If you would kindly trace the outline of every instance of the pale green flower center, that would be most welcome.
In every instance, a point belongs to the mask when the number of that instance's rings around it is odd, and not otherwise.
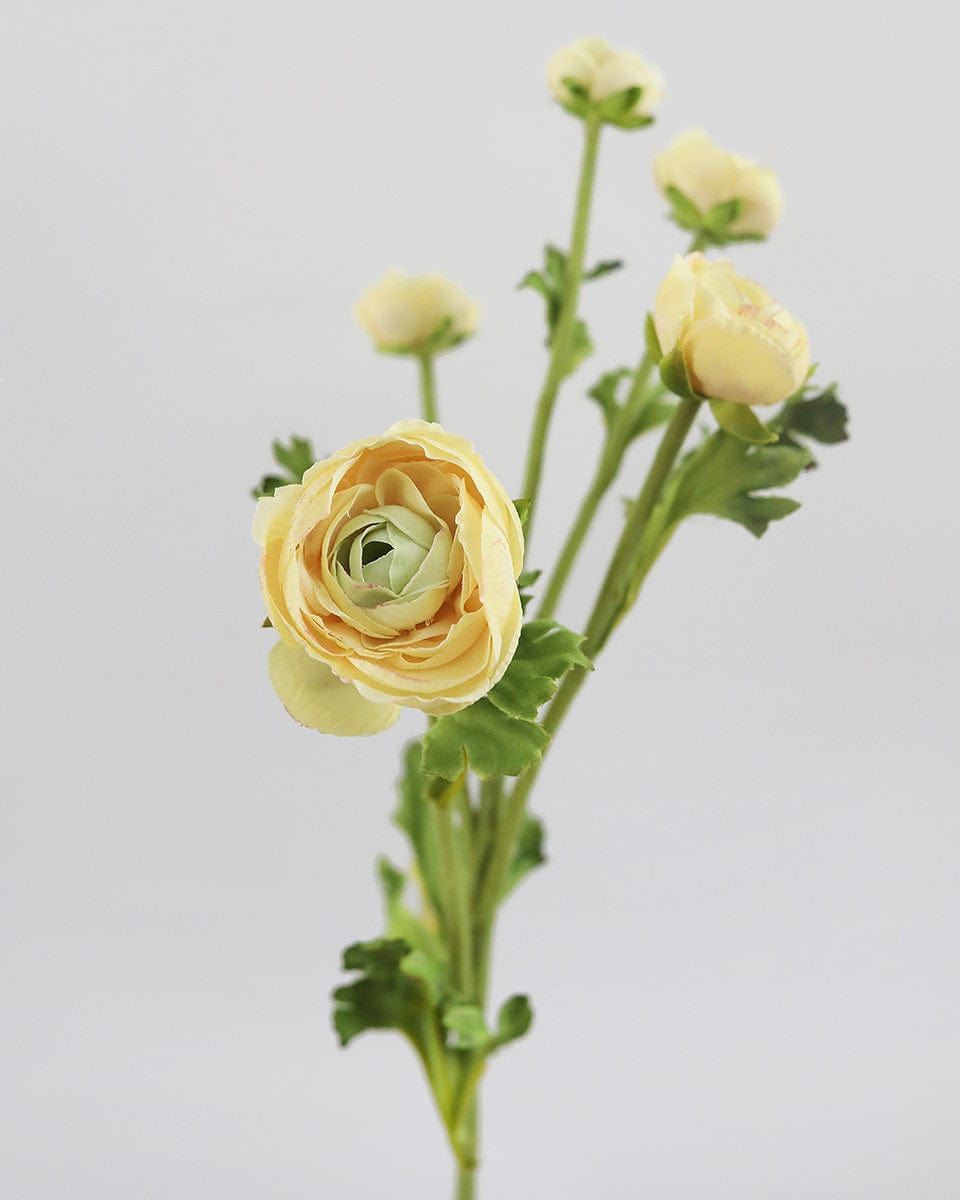
[[[401,506],[385,505],[370,510],[347,522],[339,534],[332,557],[339,583],[350,600],[359,607],[366,608],[401,599],[408,600],[427,590],[446,585],[451,536],[442,522],[430,520]]]

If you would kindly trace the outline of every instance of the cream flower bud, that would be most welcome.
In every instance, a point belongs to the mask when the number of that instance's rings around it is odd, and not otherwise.
[[[517,583],[523,560],[523,536],[515,505],[469,444],[433,423],[413,420],[398,422],[383,435],[356,442],[310,468],[299,485],[286,486],[258,502],[253,533],[262,550],[260,576],[265,608],[280,639],[270,655],[270,677],[287,710],[301,723],[324,732],[346,735],[376,734],[395,722],[403,706],[439,716],[460,710],[486,694],[503,675],[516,649],[523,618]]]
[[[677,259],[659,287],[654,304],[654,323],[664,359],[674,353],[679,355],[695,393],[713,400],[726,400],[748,405],[773,405],[794,393],[805,380],[809,364],[808,338],[804,328],[754,281],[738,275],[727,260],[709,261],[700,253],[695,253]]]
[[[642,88],[641,97],[628,112],[621,115],[627,118],[649,117],[664,96],[664,78],[660,70],[635,53],[615,50],[602,38],[583,38],[555,52],[547,63],[547,81],[553,96],[564,106],[576,108],[578,98],[568,85],[569,81],[583,91],[591,104],[596,104],[612,96],[634,88]]]
[[[780,221],[783,201],[779,182],[774,172],[715,144],[703,130],[693,129],[679,135],[666,150],[654,158],[653,169],[655,181],[662,195],[671,187],[677,189],[704,214],[716,205],[736,199],[742,203],[738,215],[726,228],[726,232],[734,236],[769,234]]]
[[[449,349],[476,332],[480,309],[459,286],[438,275],[411,277],[392,269],[378,282],[365,291],[355,306],[354,317],[379,350],[394,353],[415,354]]]

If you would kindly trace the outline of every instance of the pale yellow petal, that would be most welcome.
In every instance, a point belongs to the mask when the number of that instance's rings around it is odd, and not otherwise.
[[[728,317],[719,316],[706,320],[694,322],[683,336],[682,351],[692,383],[699,393],[713,399],[727,400],[750,405],[770,405],[786,399],[797,387],[794,362],[786,351],[757,324]]]
[[[321,732],[342,736],[368,736],[382,732],[394,724],[402,711],[394,704],[374,703],[362,696],[352,684],[341,682],[328,666],[312,658],[300,648],[279,641],[270,652],[269,672],[274,688],[290,715],[301,724]]]

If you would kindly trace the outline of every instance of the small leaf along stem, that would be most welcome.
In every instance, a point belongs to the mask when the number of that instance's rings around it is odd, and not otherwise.
[[[438,414],[434,362],[434,355],[429,352],[424,352],[417,355],[419,372],[421,407],[421,414],[424,421],[433,422],[438,421]]]
[[[530,502],[524,524],[525,536],[530,538],[542,471],[546,441],[554,406],[565,372],[565,366],[575,325],[586,246],[591,204],[602,125],[596,113],[584,119],[584,141],[561,311],[551,342],[551,349],[546,376],[537,402],[528,450],[521,495]]]

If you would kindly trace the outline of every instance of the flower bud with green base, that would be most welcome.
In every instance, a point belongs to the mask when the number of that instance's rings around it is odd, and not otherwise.
[[[694,129],[681,134],[665,151],[655,157],[653,167],[654,178],[658,188],[671,205],[671,217],[679,227],[695,234],[701,245],[721,246],[734,242],[764,240],[780,221],[783,201],[779,182],[774,172],[713,143],[704,130]]]
[[[805,380],[810,362],[806,329],[754,281],[736,274],[728,260],[708,261],[698,252],[677,259],[658,289],[654,305],[654,323],[657,340],[664,356],[659,366],[664,383],[677,394],[746,406],[774,405],[793,395]]]
[[[616,50],[601,38],[584,38],[555,52],[547,64],[547,80],[554,97],[571,114],[585,120],[592,117],[602,123],[625,129],[641,128],[653,122],[653,111],[663,98],[664,78],[660,70],[633,52]]]
[[[423,358],[453,348],[476,332],[480,308],[459,286],[438,275],[411,277],[392,269],[378,282],[365,291],[355,306],[354,314],[359,325],[371,338],[378,351]]]

